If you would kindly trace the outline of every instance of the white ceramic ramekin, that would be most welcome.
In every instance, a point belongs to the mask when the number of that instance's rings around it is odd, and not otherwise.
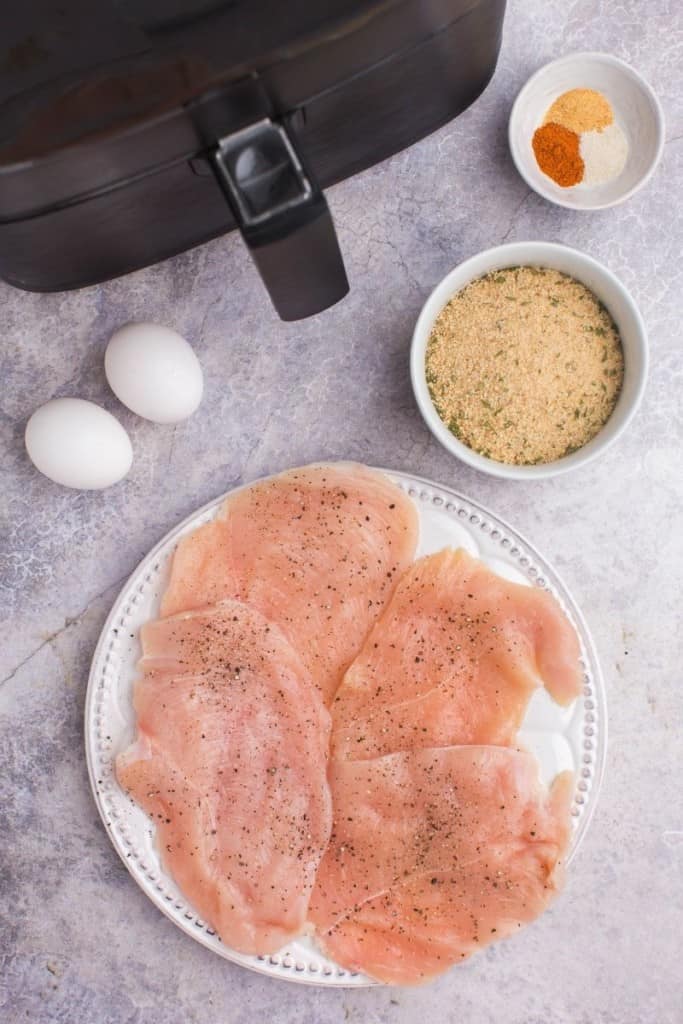
[[[588,52],[568,55],[544,66],[533,75],[519,93],[510,115],[508,132],[511,155],[520,174],[529,186],[551,203],[577,210],[593,210],[611,207],[628,199],[648,181],[661,157],[665,138],[664,115],[657,97],[646,81],[628,64],[609,54]],[[563,93],[575,88],[589,88],[600,92],[608,98],[615,112],[615,120],[625,134],[629,145],[629,154],[623,170],[614,180],[592,186],[580,184],[570,188],[562,188],[541,171],[536,161],[532,147],[532,138],[552,103]]]
[[[426,424],[439,442],[450,452],[475,469],[501,478],[527,480],[551,477],[585,465],[606,450],[626,428],[640,404],[647,378],[648,356],[646,330],[640,313],[630,294],[613,273],[593,258],[579,251],[559,244],[544,242],[517,242],[486,250],[458,265],[438,284],[425,303],[414,329],[411,350],[411,379],[416,400]],[[440,312],[453,296],[471,281],[491,271],[517,265],[548,267],[565,273],[584,283],[607,308],[619,330],[624,354],[625,370],[623,387],[613,413],[601,431],[582,448],[569,455],[550,463],[526,466],[509,465],[492,460],[472,450],[454,436],[440,418],[431,400],[425,376],[425,354],[432,328]]]

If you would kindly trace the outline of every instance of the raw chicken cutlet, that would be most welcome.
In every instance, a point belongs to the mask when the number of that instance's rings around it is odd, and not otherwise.
[[[142,628],[143,656],[134,695],[139,737],[117,760],[116,771],[119,782],[154,821],[161,860],[189,902],[229,946],[246,954],[264,954],[276,951],[303,929],[317,869],[330,835],[331,803],[326,775],[330,719],[303,663],[284,636],[255,609],[229,599],[212,608],[151,622]]]
[[[249,486],[227,499],[218,518],[183,539],[175,552],[170,583],[162,600],[162,616],[208,605],[228,597],[243,600],[277,625],[300,655],[328,703],[394,589],[397,581],[414,557],[418,534],[417,512],[412,501],[384,475],[360,465],[342,463],[299,468]]]
[[[332,756],[356,760],[404,750],[469,743],[513,745],[532,692],[543,685],[557,702],[566,705],[578,696],[582,685],[577,634],[553,597],[545,591],[505,581],[463,550],[445,550],[414,562],[401,579],[388,606],[370,634],[360,654],[348,670],[332,705]]]
[[[431,978],[493,941],[511,934],[542,913],[554,897],[562,881],[562,862],[570,836],[569,811],[573,778],[567,773],[557,777],[549,793],[539,784],[537,762],[529,754],[503,747],[459,746],[395,754],[368,761],[333,761],[330,776],[334,810],[333,832],[319,871],[309,913],[321,946],[338,964],[389,984],[419,984]]]

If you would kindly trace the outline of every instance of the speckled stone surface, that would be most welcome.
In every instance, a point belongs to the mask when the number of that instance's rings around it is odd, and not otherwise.
[[[248,1021],[306,1024],[452,1022],[463,1024],[674,1024],[680,1022],[683,837],[680,578],[683,561],[681,442],[681,217],[683,114],[679,100],[683,27],[679,0],[624,4],[615,0],[511,0],[500,64],[490,88],[468,112],[419,145],[329,192],[352,285],[350,297],[318,318],[289,326],[278,321],[236,235],[124,279],[73,294],[29,295],[0,285],[0,388],[2,443],[0,582],[4,623],[0,699],[0,1020],[96,1024],[241,1024]],[[265,979],[219,959],[181,933],[139,892],[112,848],[89,792],[82,738],[82,714],[89,663],[103,621],[120,585],[149,547],[183,516],[230,486],[285,467],[323,458],[351,458],[407,470],[453,485],[506,517],[552,559],[577,597],[593,630],[607,679],[611,736],[607,776],[597,815],[560,901],[538,923],[421,990],[320,990]],[[460,259],[501,241],[531,238],[566,241],[605,261],[633,292],[648,324],[653,368],[643,408],[625,438],[597,463],[563,478],[525,485],[493,481],[454,462],[429,435],[413,403],[406,365],[413,321],[433,284]],[[666,110],[668,140],[661,166],[651,184],[623,207],[591,215],[558,210],[528,191],[510,163],[504,130],[513,97],[531,72],[550,58],[579,49],[605,49],[633,63],[654,85]],[[111,330],[134,317],[167,322],[193,341],[206,373],[206,396],[198,415],[176,428],[156,427],[126,412],[107,389],[101,356]],[[62,394],[91,398],[114,412],[131,432],[136,458],[128,480],[103,494],[58,489],[31,469],[21,442],[26,419],[39,403]]]

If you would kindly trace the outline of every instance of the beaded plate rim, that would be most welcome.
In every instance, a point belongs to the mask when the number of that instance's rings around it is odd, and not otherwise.
[[[212,929],[199,918],[164,871],[147,865],[144,852],[136,849],[125,824],[125,804],[131,800],[119,787],[113,772],[115,751],[106,719],[106,703],[119,679],[117,659],[126,625],[138,603],[169,560],[180,537],[213,518],[226,498],[257,481],[249,481],[208,502],[169,531],[137,566],[117,596],[101,632],[91,664],[84,711],[85,748],[90,782],[95,802],[111,842],[134,879],[155,905],[187,934],[226,959],[260,973],[299,983],[344,987],[362,987],[377,984],[361,974],[345,970],[316,951],[307,961],[287,953],[270,956],[247,956],[225,947]],[[605,768],[607,737],[607,712],[605,687],[594,643],[582,614],[561,577],[526,538],[488,508],[451,488],[414,475],[395,470],[380,469],[420,506],[430,504],[443,511],[474,534],[480,532],[500,548],[501,558],[514,566],[532,584],[552,592],[576,628],[580,641],[583,674],[582,715],[582,760],[577,775],[571,809],[573,832],[566,866],[571,866],[593,817]]]

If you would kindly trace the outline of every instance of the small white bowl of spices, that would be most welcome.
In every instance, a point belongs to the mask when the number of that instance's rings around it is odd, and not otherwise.
[[[448,451],[481,472],[509,479],[536,479],[557,475],[586,464],[604,451],[624,431],[640,404],[647,377],[648,354],[645,327],[636,304],[620,281],[597,260],[566,246],[544,242],[520,242],[489,249],[460,264],[443,279],[425,303],[414,330],[411,351],[411,379],[416,400],[428,428]]]
[[[663,110],[652,88],[633,68],[610,54],[588,52],[568,55],[544,66],[529,79],[514,102],[509,121],[509,144],[514,163],[527,184],[539,194],[555,204],[577,210],[593,210],[611,207],[628,199],[649,180],[662,154],[665,135]]]

